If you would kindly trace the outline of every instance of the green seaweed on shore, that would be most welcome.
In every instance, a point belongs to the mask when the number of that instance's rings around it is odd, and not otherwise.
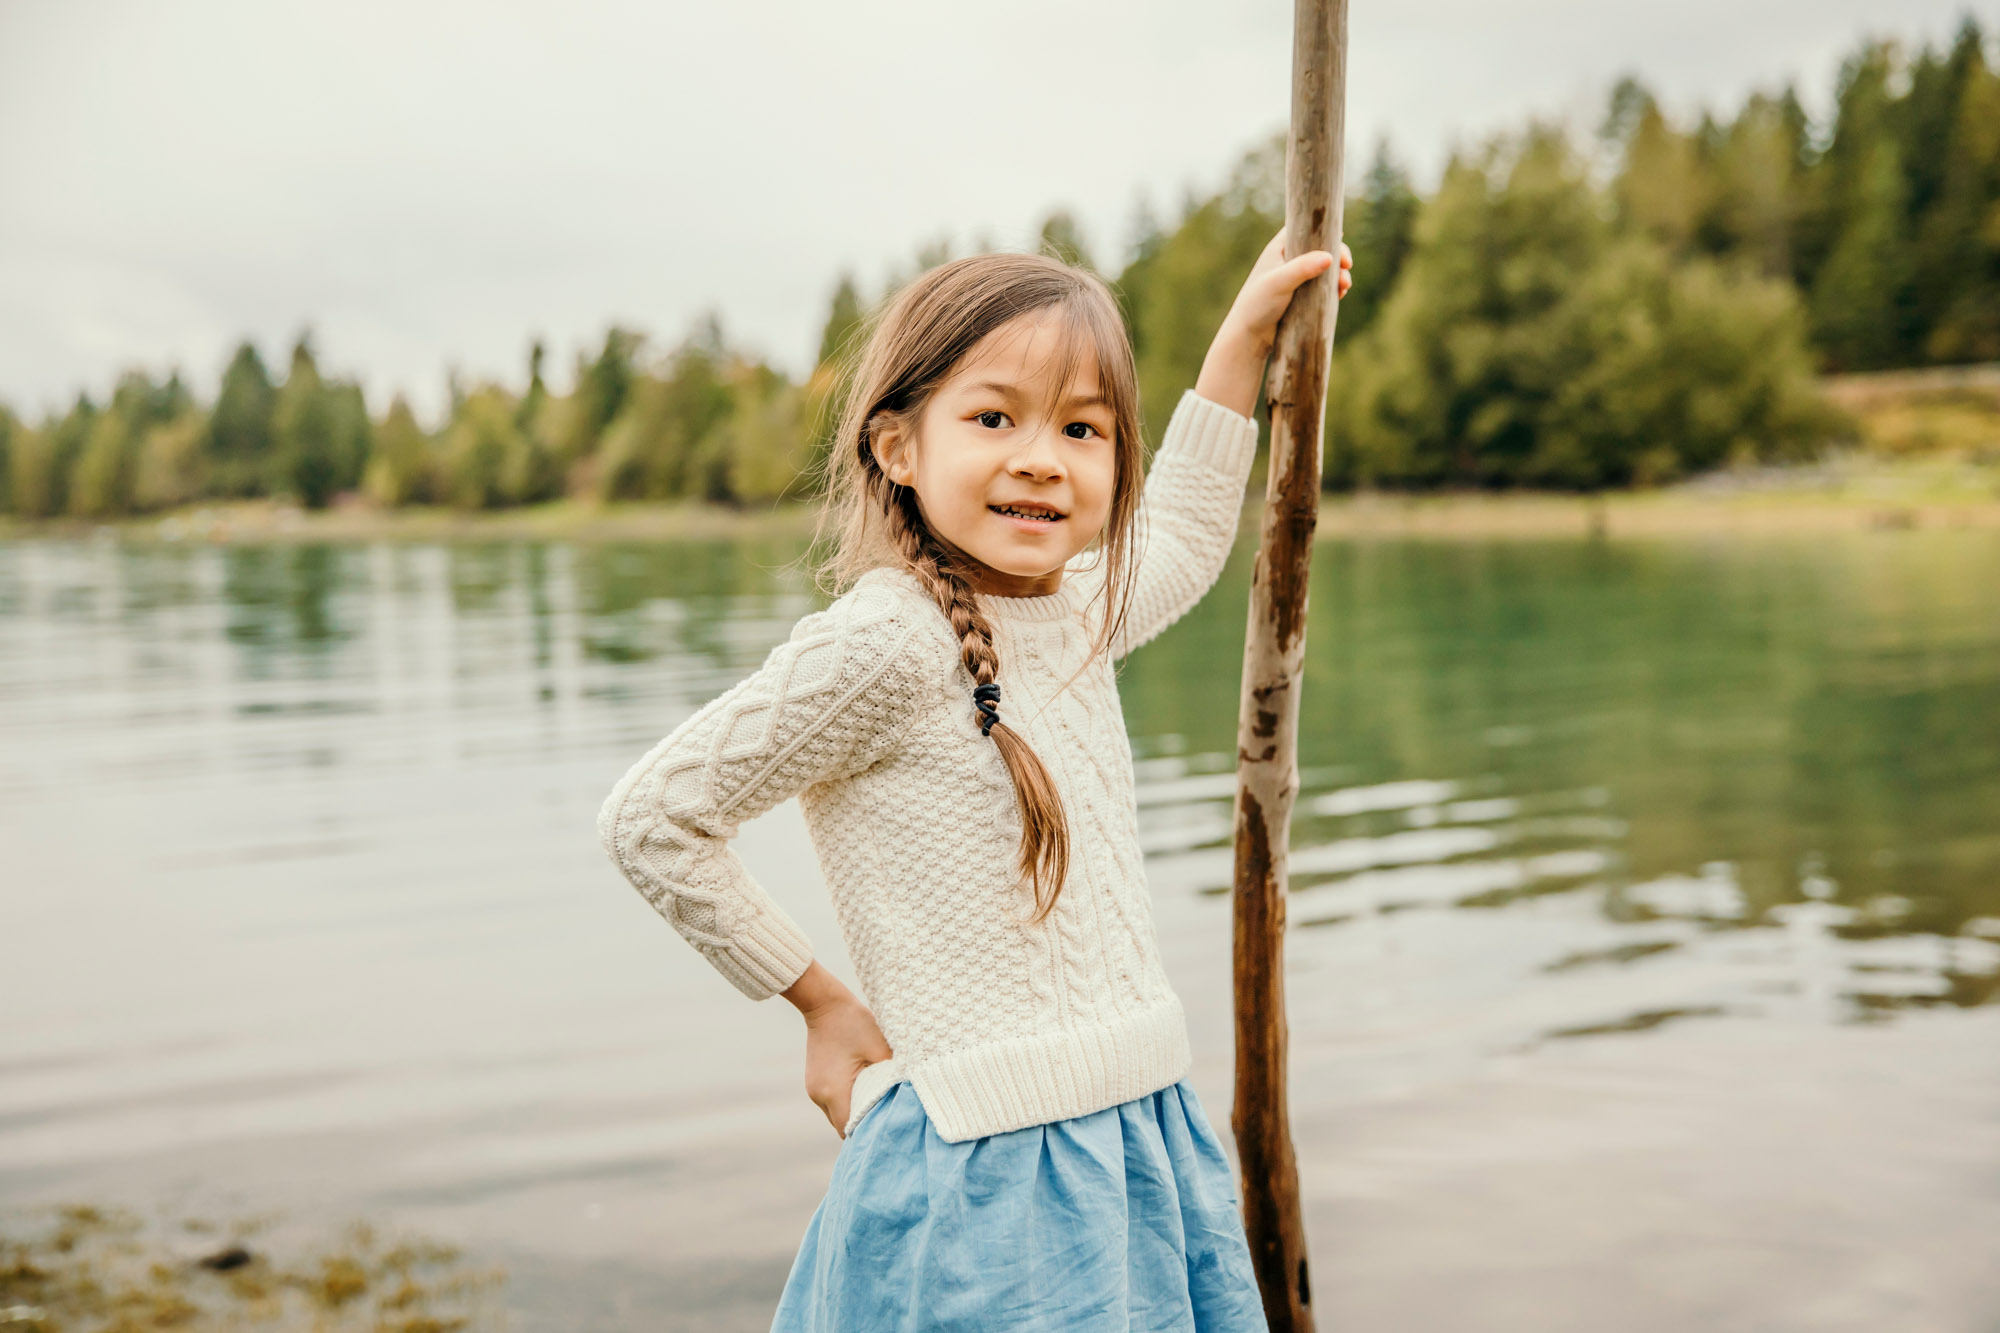
[[[458,1249],[420,1237],[386,1237],[370,1222],[352,1222],[335,1242],[284,1256],[251,1241],[270,1226],[269,1218],[242,1219],[225,1226],[200,1218],[146,1222],[128,1210],[85,1204],[64,1204],[0,1218],[0,1329],[7,1333],[141,1333],[146,1330],[267,1329],[282,1333],[445,1333],[501,1326],[481,1299],[505,1278],[501,1269],[469,1269]]]

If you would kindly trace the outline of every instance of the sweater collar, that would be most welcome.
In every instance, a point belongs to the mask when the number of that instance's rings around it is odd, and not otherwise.
[[[1009,597],[982,593],[976,594],[980,604],[992,618],[1004,621],[1048,622],[1074,619],[1076,615],[1074,596],[1074,581],[1066,577],[1056,592],[1030,597]]]
[[[980,605],[991,619],[1008,622],[1054,622],[1074,619],[1078,613],[1075,598],[1076,582],[1068,575],[1054,593],[1029,597],[1009,597],[983,593],[975,594]],[[921,591],[921,582],[909,570],[896,566],[881,566],[862,575],[863,580],[893,578]]]

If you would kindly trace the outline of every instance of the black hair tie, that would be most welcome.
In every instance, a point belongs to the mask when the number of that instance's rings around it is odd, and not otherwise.
[[[1001,693],[999,683],[989,682],[975,686],[973,693],[975,704],[982,716],[979,723],[982,736],[989,735],[991,727],[998,721],[998,703]]]

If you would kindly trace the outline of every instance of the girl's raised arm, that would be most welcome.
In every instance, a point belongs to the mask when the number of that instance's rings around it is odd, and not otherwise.
[[[728,844],[740,824],[817,782],[861,771],[892,752],[928,690],[941,688],[933,648],[890,589],[862,587],[801,621],[755,673],[698,710],[629,769],[602,806],[597,827],[606,851],[643,897],[722,974],[753,1000],[786,990],[805,973],[814,956],[808,938],[747,871]]]

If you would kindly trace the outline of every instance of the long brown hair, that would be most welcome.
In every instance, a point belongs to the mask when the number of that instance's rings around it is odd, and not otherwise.
[[[1130,563],[1144,455],[1133,353],[1115,297],[1096,275],[1045,255],[995,253],[962,258],[934,268],[909,283],[873,315],[847,374],[844,404],[824,466],[818,529],[822,581],[838,591],[867,570],[887,565],[910,569],[929,592],[957,635],[964,665],[975,686],[997,681],[1001,671],[993,634],[967,577],[969,557],[929,530],[912,490],[888,479],[874,454],[874,440],[890,424],[910,439],[925,405],[982,338],[1024,314],[1047,311],[1058,314],[1066,330],[1058,393],[1065,391],[1085,355],[1094,355],[1101,390],[1113,408],[1116,470],[1110,510],[1097,542],[1105,570],[1101,626],[1085,664],[1107,651],[1124,624],[1130,593]],[[1010,774],[1022,814],[1019,874],[1032,882],[1036,921],[1052,911],[1067,875],[1070,846],[1068,822],[1050,773],[1019,732],[997,720],[988,731]]]

